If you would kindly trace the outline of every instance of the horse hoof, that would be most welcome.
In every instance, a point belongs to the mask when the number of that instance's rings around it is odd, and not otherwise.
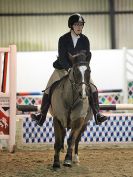
[[[54,170],[55,169],[60,168],[60,163],[58,162],[54,162],[53,165]]]
[[[63,164],[64,166],[68,167],[72,167],[72,161],[70,160],[65,160]]]
[[[75,154],[73,158],[73,162],[76,164],[79,164],[80,163],[79,158],[77,154]]]

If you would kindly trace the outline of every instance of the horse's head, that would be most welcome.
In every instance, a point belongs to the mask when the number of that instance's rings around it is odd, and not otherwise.
[[[73,67],[72,67],[73,83],[75,84],[75,88],[76,87],[79,94],[82,99],[86,98],[88,96],[90,87],[89,85],[90,79],[90,71],[91,73],[89,63],[87,59],[87,57],[84,52],[82,52],[72,56],[73,55],[69,54],[69,59],[71,60]]]

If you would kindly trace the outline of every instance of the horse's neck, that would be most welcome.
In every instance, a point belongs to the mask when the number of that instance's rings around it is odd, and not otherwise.
[[[67,102],[71,102],[71,104],[78,95],[77,88],[76,90],[74,86],[73,82],[74,84],[74,80],[72,72],[72,70],[69,74],[69,75],[66,80],[64,88],[64,92],[63,96],[66,101],[67,99]]]
[[[71,98],[73,93],[72,94],[72,90],[73,92],[72,87],[71,83],[68,77],[67,79],[64,86],[64,98],[67,99],[70,97]]]

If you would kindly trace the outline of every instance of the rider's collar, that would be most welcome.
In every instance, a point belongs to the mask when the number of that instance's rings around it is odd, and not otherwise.
[[[78,38],[76,39],[80,38],[80,35],[78,35],[73,31],[75,30],[71,30],[71,34],[72,38]]]

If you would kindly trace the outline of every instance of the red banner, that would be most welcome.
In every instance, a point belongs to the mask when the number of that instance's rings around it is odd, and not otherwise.
[[[9,110],[5,111],[3,111],[5,110],[0,107],[0,134],[3,135],[9,135]]]

